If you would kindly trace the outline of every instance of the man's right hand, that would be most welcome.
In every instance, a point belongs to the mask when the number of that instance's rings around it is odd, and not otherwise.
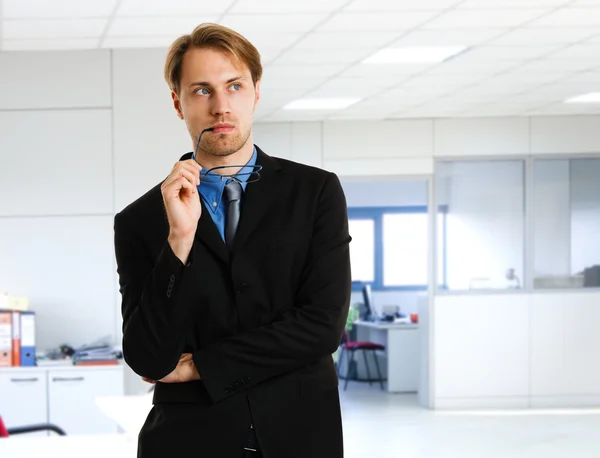
[[[197,188],[200,183],[199,175],[202,167],[195,161],[191,159],[184,161],[178,161],[174,166],[171,172],[161,186],[161,191],[170,228],[169,242],[176,256],[185,264],[190,252],[202,209]]]

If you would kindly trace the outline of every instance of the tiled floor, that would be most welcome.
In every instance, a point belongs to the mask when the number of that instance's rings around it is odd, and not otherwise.
[[[415,395],[391,395],[380,390],[378,386],[351,382],[345,392],[340,389],[344,422],[345,458],[596,458],[600,457],[600,409],[504,412],[436,412],[420,408]],[[0,458],[66,458],[95,457],[128,458],[135,456],[136,442],[134,435],[113,435],[88,437],[11,438],[0,442]]]
[[[378,386],[351,382],[346,392],[340,387],[344,422],[345,458],[553,458],[600,458],[600,409],[531,411],[519,412],[512,411],[450,412],[436,412],[420,408],[415,395],[394,395],[382,392]]]

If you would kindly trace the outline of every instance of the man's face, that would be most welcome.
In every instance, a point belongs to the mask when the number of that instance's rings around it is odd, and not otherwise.
[[[249,139],[251,133],[253,114],[259,99],[259,82],[254,86],[249,70],[240,62],[231,55],[211,49],[194,49],[187,50],[184,56],[180,85],[180,94],[172,94],[174,104],[180,118],[185,120],[189,132],[195,143],[201,131],[209,127],[215,127],[213,131],[204,133],[198,150],[213,156],[225,156],[235,153],[241,149]]]

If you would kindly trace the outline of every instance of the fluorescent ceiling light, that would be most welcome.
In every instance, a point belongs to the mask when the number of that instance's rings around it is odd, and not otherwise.
[[[600,92],[593,92],[591,93],[585,94],[571,98],[566,100],[565,103],[600,103]]]
[[[359,98],[316,98],[310,99],[298,99],[284,106],[284,109],[297,110],[316,110],[343,109],[362,100]]]
[[[362,62],[364,64],[385,64],[408,63],[432,63],[441,62],[465,50],[465,46],[456,46],[452,47],[413,47],[391,48],[386,48],[379,51],[369,57]]]

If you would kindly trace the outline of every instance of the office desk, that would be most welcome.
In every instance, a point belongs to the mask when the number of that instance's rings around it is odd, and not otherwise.
[[[84,435],[72,436],[49,436],[45,437],[33,436],[27,434],[0,439],[0,456],[8,458],[104,458],[108,457],[115,458],[131,458],[136,456],[137,448],[137,436],[132,434],[113,434]]]
[[[371,341],[385,346],[385,352],[378,352],[378,360],[383,377],[387,379],[387,392],[417,392],[419,384],[420,360],[420,340],[418,324],[401,324],[357,321],[353,324],[357,327],[356,340],[361,341]],[[365,377],[366,371],[363,358],[356,358],[359,379]],[[369,368],[373,371],[371,362],[369,358]]]

